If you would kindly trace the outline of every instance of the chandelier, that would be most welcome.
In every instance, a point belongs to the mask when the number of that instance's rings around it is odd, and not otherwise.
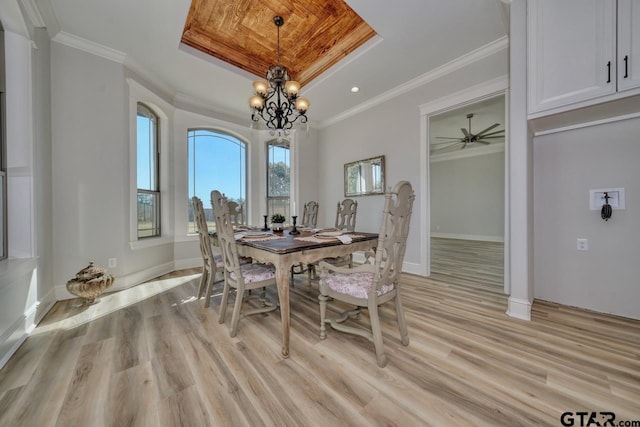
[[[252,112],[251,116],[252,122],[257,122],[261,119],[265,122],[266,126],[272,130],[271,134],[288,135],[295,122],[299,120],[301,124],[307,122],[306,112],[309,106],[309,101],[305,98],[297,96],[301,86],[299,82],[291,80],[286,67],[280,64],[280,28],[284,23],[284,19],[280,16],[276,16],[272,19],[277,28],[277,65],[271,65],[266,73],[266,80],[258,80],[253,83],[255,93],[249,101]]]

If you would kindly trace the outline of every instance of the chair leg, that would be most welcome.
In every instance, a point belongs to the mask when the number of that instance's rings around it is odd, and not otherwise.
[[[206,282],[207,282],[208,269],[204,266],[203,266],[197,295],[197,299],[199,300],[203,295],[205,291]]]
[[[406,324],[403,307],[399,293],[396,293],[395,301],[396,305],[397,318],[400,334],[402,344],[406,346],[409,344],[408,330]]]
[[[214,269],[213,271],[209,272],[207,276],[206,292],[204,306],[206,308],[208,308],[210,304],[210,301],[214,284],[216,272]]]
[[[377,362],[379,367],[384,367],[386,364],[386,357],[384,353],[384,347],[383,340],[378,312],[378,306],[376,305],[372,307],[368,307],[369,311],[370,319],[372,330],[372,335],[377,358]]]
[[[313,264],[308,264],[307,268],[308,276],[308,286],[311,287],[311,285],[312,279],[317,278],[316,269],[315,265]]]
[[[237,332],[237,328],[239,320],[241,309],[243,302],[244,293],[244,288],[237,288],[236,293],[236,298],[234,306],[230,329],[230,336],[235,337]]]
[[[318,297],[319,301],[320,313],[320,339],[326,339],[326,314],[327,302],[328,296],[320,294]]]
[[[224,323],[228,298],[230,291],[230,287],[226,281],[227,280],[225,280],[222,298],[221,300],[219,312],[219,320],[218,318],[219,323]]]

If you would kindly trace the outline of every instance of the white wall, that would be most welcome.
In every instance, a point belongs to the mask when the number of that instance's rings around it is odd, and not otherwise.
[[[640,169],[637,164],[640,157],[640,142],[638,138],[640,118],[541,136],[534,138],[534,286],[535,298],[633,318],[640,319],[640,250],[637,243],[640,239]],[[589,189],[624,186],[626,193],[626,210],[613,210],[613,217],[606,222],[600,218],[600,211],[589,211]],[[585,252],[577,251],[576,238],[589,238],[589,250]]]
[[[432,161],[430,165],[431,193],[431,231],[433,237],[441,237],[500,242],[504,240],[504,193],[505,183],[504,152],[493,153],[443,161]]]
[[[51,51],[51,71],[52,91],[51,108],[53,128],[53,223],[54,261],[53,276],[58,300],[69,297],[65,287],[66,282],[91,261],[106,267],[108,257],[118,258],[118,268],[109,271],[117,276],[131,268],[130,261],[125,255],[129,235],[128,224],[129,195],[128,188],[129,166],[128,100],[122,64],[54,42]],[[155,262],[160,263],[173,255],[169,247],[165,253],[157,253]]]
[[[164,90],[149,83],[117,61],[54,41],[52,45],[51,79],[54,83],[52,93],[53,145],[53,245],[55,252],[53,276],[58,300],[73,297],[66,290],[65,283],[92,260],[106,268],[108,258],[117,258],[117,267],[108,271],[117,277],[112,289],[123,289],[172,270],[202,265],[196,235],[187,235],[187,130],[196,127],[216,129],[231,133],[248,143],[248,186],[250,221],[256,223],[262,220],[260,191],[266,189],[265,178],[264,132],[249,130],[249,116],[244,120],[227,116],[200,105],[191,104],[182,97],[177,101],[167,96]],[[162,238],[135,240],[135,209],[135,118],[137,101],[147,103],[160,117],[161,154]],[[296,194],[301,198],[318,198],[317,131],[297,131],[292,137],[300,163]]]
[[[5,29],[7,133],[7,145],[9,252],[9,259],[0,261],[0,367],[2,367],[52,305],[54,301],[51,273],[51,196],[50,192],[51,172],[50,164],[51,152],[50,121],[48,116],[50,83],[48,71],[49,45],[48,37],[43,30],[30,28],[27,32],[27,25],[18,14],[7,13],[6,7],[17,5],[5,3],[0,8],[0,13]],[[9,15],[21,21],[10,20]]]
[[[384,154],[386,158],[386,187],[392,186],[401,180],[408,180],[412,185],[416,194],[410,232],[405,259],[405,271],[419,273],[426,270],[426,251],[420,247],[420,236],[427,233],[427,229],[420,229],[420,201],[426,190],[420,186],[420,113],[419,106],[461,90],[507,74],[507,50],[502,50],[495,54],[472,63],[464,68],[451,71],[443,76],[359,114],[352,116],[321,130],[319,159],[322,178],[319,190],[320,210],[318,224],[333,224],[336,203],[344,198],[343,185],[343,167],[345,163]],[[357,197],[358,204],[357,230],[378,232],[380,225],[384,196]]]

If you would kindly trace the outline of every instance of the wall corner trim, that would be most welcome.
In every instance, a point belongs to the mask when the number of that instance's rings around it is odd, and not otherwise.
[[[77,49],[81,50],[86,52],[118,63],[123,64],[126,58],[126,54],[116,50],[65,32],[61,31],[53,37],[52,41]]]
[[[517,318],[522,320],[531,321],[531,310],[532,304],[529,300],[524,300],[512,297],[509,297],[508,302],[508,308],[506,314],[511,317]]]

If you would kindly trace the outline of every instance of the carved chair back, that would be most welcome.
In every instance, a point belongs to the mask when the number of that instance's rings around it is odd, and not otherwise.
[[[301,224],[304,226],[314,228],[317,226],[317,217],[319,208],[319,204],[314,201],[308,201],[304,206],[303,216]]]
[[[376,285],[376,289],[380,290],[382,286],[393,285],[397,288],[399,284],[399,279],[402,269],[412,212],[412,208],[415,196],[410,183],[406,181],[400,181],[393,189],[386,192],[383,216],[375,258],[375,264],[378,268],[378,278]]]
[[[244,217],[243,206],[238,204],[237,202],[232,201],[228,201],[229,212],[232,223],[235,226],[239,225],[244,224]]]
[[[358,203],[351,199],[347,198],[337,204],[337,211],[335,224],[335,228],[340,229],[338,230],[354,231],[356,222],[357,207]]]
[[[196,229],[199,236],[200,247],[202,256],[205,263],[212,262],[214,257],[211,245],[211,242],[209,234],[208,225],[206,221],[206,217],[202,201],[196,196],[192,197],[192,201],[194,212]]]
[[[236,243],[234,236],[233,225],[229,208],[229,203],[226,197],[216,190],[211,191],[211,202],[215,218],[216,226],[216,232],[219,246],[222,254],[225,267],[224,275],[226,281],[235,282],[242,277]],[[231,275],[234,271],[236,280],[232,280]]]

